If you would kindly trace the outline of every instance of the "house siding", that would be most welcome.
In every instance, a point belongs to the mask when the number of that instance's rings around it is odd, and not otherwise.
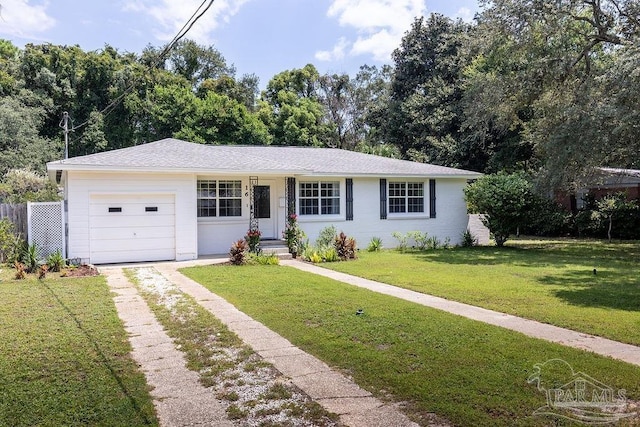
[[[462,234],[467,227],[468,217],[463,195],[463,189],[467,184],[466,179],[437,179],[437,213],[436,218],[429,218],[429,178],[418,180],[424,182],[425,196],[425,213],[420,215],[412,215],[388,214],[386,219],[380,219],[380,178],[353,178],[353,221],[346,221],[345,219],[321,221],[316,219],[308,220],[302,216],[298,217],[300,225],[312,244],[323,228],[330,225],[334,225],[338,232],[343,231],[348,235],[355,238],[360,248],[366,247],[372,237],[378,237],[382,239],[384,248],[394,248],[399,242],[392,236],[393,232],[405,233],[411,231],[427,232],[430,236],[434,236],[443,241],[448,237],[453,245],[460,243]],[[392,177],[386,181],[416,181],[416,178],[410,178]]]
[[[175,232],[176,260],[190,260],[199,256],[226,254],[234,241],[243,238],[249,227],[249,212],[250,206],[249,177],[234,177],[219,175],[200,175],[188,173],[120,173],[67,171],[67,184],[65,190],[68,202],[68,224],[69,258],[78,258],[83,262],[91,262],[89,207],[92,194],[172,194],[175,198]],[[300,182],[315,181],[340,181],[340,215],[324,217],[299,215],[299,223],[312,244],[323,228],[333,224],[338,232],[342,231],[355,238],[360,248],[365,248],[372,237],[380,237],[385,248],[393,248],[399,243],[391,234],[397,232],[421,231],[442,240],[449,238],[452,244],[457,244],[468,223],[468,217],[463,195],[466,179],[450,178],[437,178],[437,218],[430,218],[429,177],[418,180],[424,183],[424,213],[417,215],[388,214],[386,219],[380,219],[380,177],[352,177],[353,203],[353,221],[347,221],[346,196],[346,178],[297,176],[296,181],[296,203],[298,207],[298,186]],[[241,180],[243,189],[242,216],[235,218],[197,218],[197,179]],[[259,177],[258,183],[271,183],[272,213],[276,222],[272,237],[280,238],[286,221],[287,199],[286,176],[276,177]],[[388,181],[416,181],[416,178],[386,177]]]
[[[196,186],[196,179],[194,174],[165,174],[90,172],[68,171],[66,193],[68,204],[68,211],[67,216],[68,226],[69,258],[78,258],[83,262],[90,262],[90,236],[89,209],[92,195],[103,194],[123,195],[146,194],[173,194],[175,198],[175,234],[176,260],[187,260],[197,258]]]

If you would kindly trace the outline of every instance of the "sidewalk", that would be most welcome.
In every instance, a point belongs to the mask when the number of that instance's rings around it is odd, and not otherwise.
[[[295,260],[282,260],[281,264],[373,291],[444,311],[471,319],[519,332],[531,337],[537,338],[588,351],[640,366],[640,347],[611,340],[523,318],[429,295],[327,269],[311,264]]]

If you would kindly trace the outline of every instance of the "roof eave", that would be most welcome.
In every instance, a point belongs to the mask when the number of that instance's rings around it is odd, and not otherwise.
[[[308,171],[298,169],[286,170],[260,169],[243,170],[233,169],[188,168],[160,167],[121,166],[104,165],[102,166],[92,165],[78,165],[55,163],[48,163],[46,169],[50,172],[59,170],[64,171],[97,172],[122,172],[145,173],[183,173],[203,175],[207,174],[244,175],[281,175],[285,174],[290,175],[294,175],[307,172]]]

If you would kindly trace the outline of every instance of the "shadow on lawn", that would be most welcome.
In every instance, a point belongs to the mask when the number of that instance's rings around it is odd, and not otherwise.
[[[429,262],[436,262],[457,265],[511,265],[525,267],[559,266],[576,264],[589,266],[600,261],[602,257],[592,254],[576,255],[572,253],[564,253],[560,251],[553,251],[542,249],[511,247],[506,246],[501,248],[485,246],[479,246],[470,248],[456,248],[449,250],[433,250],[421,252],[417,251],[407,251],[406,253],[412,255],[418,260]]]
[[[501,248],[493,246],[479,246],[468,248],[459,247],[448,250],[432,250],[426,251],[408,250],[407,253],[412,255],[419,260],[452,264],[477,265],[493,265],[506,264],[526,267],[547,266],[553,266],[562,267],[566,265],[573,265],[584,266],[589,269],[602,267],[627,268],[640,257],[640,244],[606,244],[588,241],[588,242],[557,242],[522,243],[512,246],[505,246]]]
[[[640,311],[640,281],[636,274],[628,270],[616,269],[599,270],[595,276],[592,271],[578,271],[564,272],[562,276],[556,275],[545,276],[538,279],[539,283],[561,287],[562,289],[552,292],[559,298],[570,304],[585,307],[598,307],[629,311]]]
[[[74,322],[85,337],[95,350],[102,364],[109,372],[116,382],[123,393],[127,397],[135,412],[141,419],[145,425],[151,425],[155,424],[155,420],[151,420],[147,415],[140,407],[135,397],[130,392],[127,387],[123,382],[121,377],[111,364],[109,360],[100,347],[97,341],[83,325],[79,319],[54,291],[52,288],[45,283],[42,283],[44,287],[48,290],[55,299]]]

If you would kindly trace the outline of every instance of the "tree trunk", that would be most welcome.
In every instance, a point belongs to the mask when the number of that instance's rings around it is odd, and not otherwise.
[[[610,243],[612,239],[611,235],[612,225],[612,215],[610,215],[609,218],[608,235],[608,240]]]

